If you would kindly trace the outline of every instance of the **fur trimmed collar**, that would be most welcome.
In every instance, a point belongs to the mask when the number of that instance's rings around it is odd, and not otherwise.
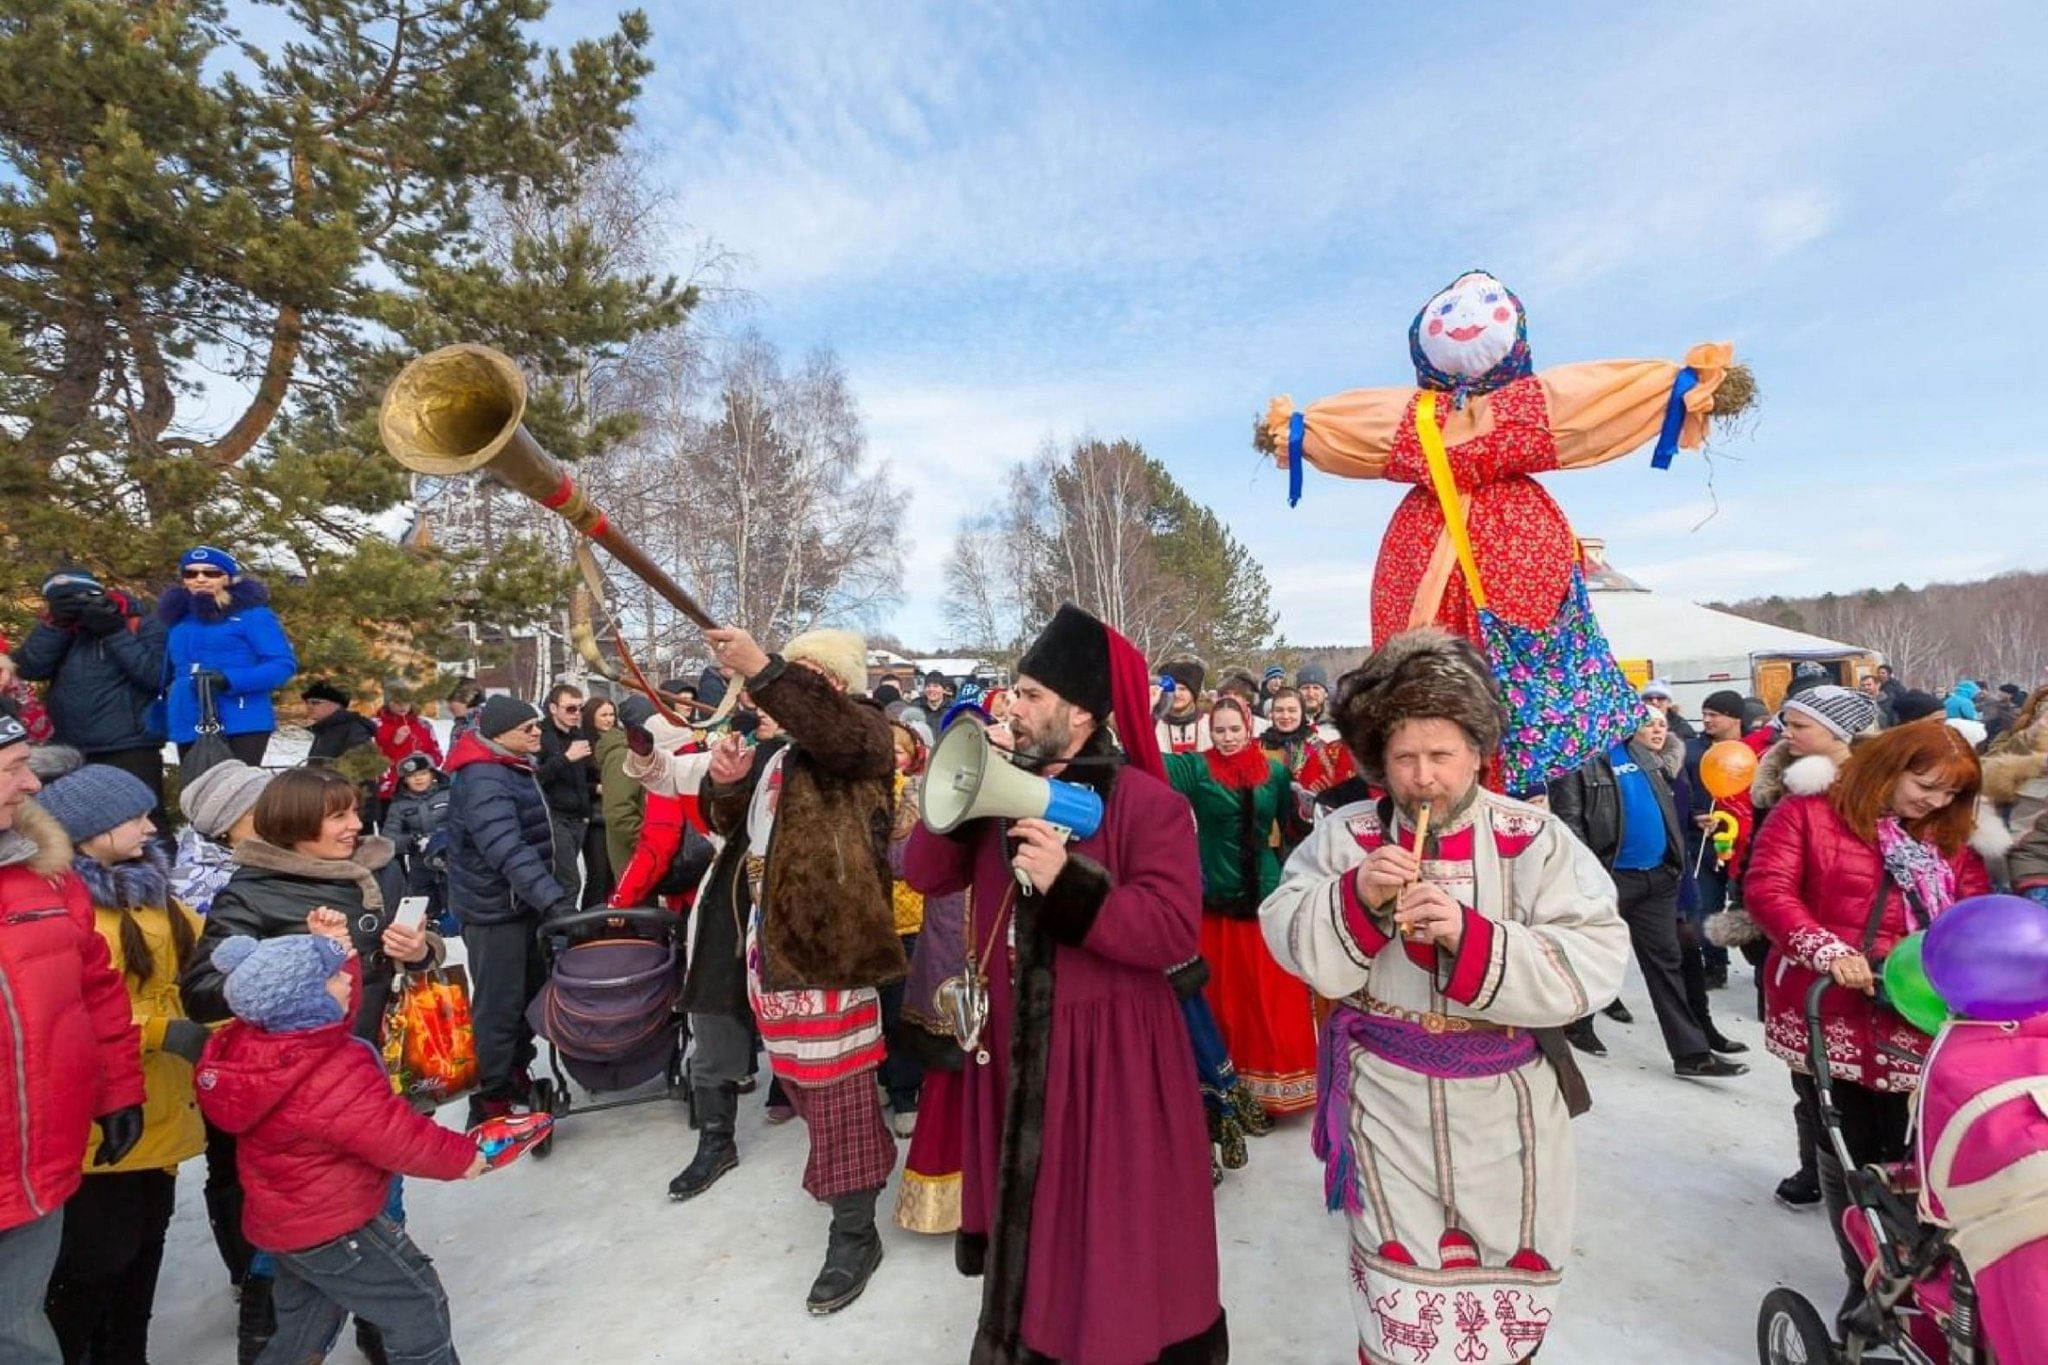
[[[96,908],[135,910],[166,907],[169,897],[170,865],[159,846],[151,842],[137,859],[111,866],[81,852],[73,858],[72,867],[86,887]]]
[[[1098,761],[1072,764],[1061,772],[1058,779],[1090,788],[1107,804],[1112,795],[1121,769],[1128,760],[1105,728],[1098,726],[1077,752],[1075,759],[1092,759]]]
[[[360,873],[374,873],[390,863],[395,854],[395,846],[387,837],[371,835],[361,837],[352,858],[343,860],[310,857],[254,837],[242,841],[234,846],[234,859],[241,865],[293,876],[317,880],[356,880]]]
[[[159,616],[166,626],[175,626],[189,617],[207,625],[218,622],[245,608],[269,605],[269,590],[260,580],[244,575],[230,584],[228,602],[224,608],[211,594],[194,594],[179,584],[171,586],[163,595],[158,606]]]
[[[25,801],[17,810],[13,828],[0,832],[0,867],[25,865],[33,874],[55,878],[70,867],[74,852],[72,842],[55,819],[32,801]]]
[[[2005,857],[2014,842],[2010,829],[1989,802],[1981,798],[1977,801],[1974,826],[1968,840],[1969,846],[1988,862],[1994,862]]]
[[[1757,810],[1763,811],[1782,803],[1789,795],[1822,795],[1831,789],[1839,775],[1839,763],[1823,754],[1794,759],[1787,741],[1781,739],[1773,743],[1759,759],[1751,790],[1752,801]]]

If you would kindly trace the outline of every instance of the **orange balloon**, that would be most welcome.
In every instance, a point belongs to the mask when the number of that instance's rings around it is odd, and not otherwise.
[[[1710,746],[1702,756],[1700,766],[1702,783],[1716,799],[1729,799],[1749,790],[1757,768],[1757,757],[1748,745],[1738,740],[1725,740]]]

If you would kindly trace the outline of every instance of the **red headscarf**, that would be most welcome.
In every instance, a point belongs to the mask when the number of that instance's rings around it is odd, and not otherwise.
[[[1209,710],[1213,733],[1213,720],[1218,711],[1229,709],[1236,711],[1243,720],[1247,737],[1245,745],[1232,755],[1226,756],[1215,747],[1204,752],[1211,775],[1220,785],[1232,790],[1254,790],[1264,785],[1272,776],[1272,761],[1251,735],[1251,711],[1240,699],[1233,696],[1219,697]]]

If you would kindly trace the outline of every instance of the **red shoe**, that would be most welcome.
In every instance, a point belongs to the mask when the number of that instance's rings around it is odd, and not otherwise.
[[[528,1113],[490,1118],[468,1131],[485,1157],[487,1170],[497,1170],[514,1161],[529,1148],[547,1138],[552,1131],[553,1117],[546,1114]]]

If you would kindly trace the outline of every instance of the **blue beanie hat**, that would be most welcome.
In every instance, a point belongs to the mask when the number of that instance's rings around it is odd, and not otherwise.
[[[221,569],[231,578],[239,577],[241,571],[238,561],[228,552],[215,546],[201,545],[187,550],[179,560],[180,571],[195,565],[205,565]]]
[[[75,845],[155,810],[156,798],[145,783],[126,770],[92,763],[62,776],[44,788],[36,803],[58,823]]]
[[[225,976],[225,999],[230,1010],[238,1018],[266,1032],[294,1032],[315,1029],[341,1022],[345,1015],[344,1007],[325,990],[325,984],[347,960],[348,950],[333,938],[309,933],[291,935],[260,941],[245,935],[230,936],[215,948],[211,961]]]

